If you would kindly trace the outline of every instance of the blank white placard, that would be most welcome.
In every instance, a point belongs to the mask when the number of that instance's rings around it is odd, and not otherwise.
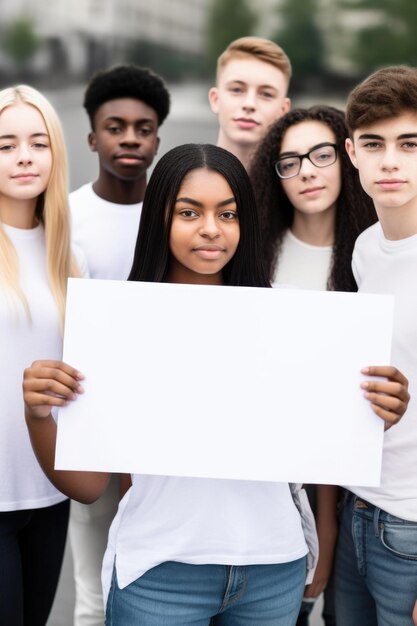
[[[362,366],[389,363],[394,302],[391,296],[296,290],[205,286],[69,279],[63,360],[85,373],[84,394],[59,412],[56,468],[185,476],[378,486],[379,485],[384,425],[373,413],[360,387]]]

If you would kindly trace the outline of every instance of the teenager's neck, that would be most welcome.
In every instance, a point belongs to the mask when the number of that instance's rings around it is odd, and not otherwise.
[[[38,223],[35,213],[36,210],[37,198],[25,200],[20,200],[9,198],[0,198],[0,219],[2,223],[16,228],[28,230],[34,228]]]
[[[169,283],[184,284],[207,285],[223,285],[224,283],[221,273],[211,274],[200,274],[192,272],[186,268],[174,265],[169,270],[165,282]]]
[[[408,204],[401,207],[396,207],[382,208],[375,205],[376,210],[384,235],[386,239],[394,241],[408,238],[417,234],[417,203],[416,206],[411,208]]]
[[[241,162],[247,171],[249,171],[252,159],[256,150],[257,145],[247,144],[237,144],[229,140],[220,130],[218,135],[217,146],[227,150],[236,156]]]
[[[121,180],[114,177],[109,177],[100,173],[99,177],[93,184],[93,190],[99,197],[106,201],[117,204],[136,204],[143,201],[146,188],[146,175],[136,180]]]
[[[335,221],[335,211],[331,210],[316,214],[306,214],[299,211],[294,211],[294,216],[293,223],[290,230],[296,238],[303,242],[314,246],[325,247],[334,245]]]

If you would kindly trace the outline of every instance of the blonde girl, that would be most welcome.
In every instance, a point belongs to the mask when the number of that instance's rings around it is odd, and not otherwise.
[[[44,96],[29,86],[22,85],[0,91],[0,407],[0,624],[42,626],[46,623],[53,600],[59,575],[65,543],[69,506],[67,498],[52,485],[41,470],[33,452],[23,417],[24,409],[21,394],[21,377],[24,366],[40,352],[59,359],[62,348],[62,337],[67,277],[80,275],[77,263],[71,254],[67,196],[67,164],[62,130],[56,112]]]

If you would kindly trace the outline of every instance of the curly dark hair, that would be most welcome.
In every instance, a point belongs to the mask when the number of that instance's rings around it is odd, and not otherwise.
[[[91,127],[94,131],[94,117],[97,110],[101,105],[108,101],[120,98],[133,98],[141,101],[156,111],[159,125],[163,123],[169,112],[170,106],[170,96],[162,78],[145,68],[133,65],[119,65],[107,70],[100,71],[92,76],[85,92],[83,105],[86,110],[90,120]]]
[[[358,291],[351,267],[351,260],[355,240],[362,231],[377,221],[376,213],[370,197],[363,191],[356,168],[352,164],[345,149],[345,140],[348,135],[344,112],[330,106],[318,105],[306,109],[300,108],[292,110],[272,125],[266,136],[259,146],[252,162],[250,174],[260,215],[260,219],[263,242],[264,263],[271,281],[278,262],[284,236],[293,223],[294,209],[284,192],[273,165],[280,153],[282,139],[287,129],[304,121],[319,121],[328,126],[336,135],[337,153],[340,161],[342,185],[337,204],[335,224],[335,234],[331,266],[327,286],[328,290],[349,291]]]

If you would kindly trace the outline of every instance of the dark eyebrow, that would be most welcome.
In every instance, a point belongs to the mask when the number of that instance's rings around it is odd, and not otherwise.
[[[328,146],[332,146],[335,145],[329,142],[322,142],[311,147],[308,151],[309,154],[313,150]],[[294,151],[289,151],[280,154],[279,159],[294,156],[300,156],[300,153],[298,153]]]
[[[186,203],[199,208],[203,207],[203,203],[200,202],[194,199],[185,197],[181,197],[176,199],[175,203],[182,202]],[[230,198],[220,202],[217,206],[219,208],[236,202],[234,197]]]
[[[376,134],[367,133],[364,133],[357,138],[361,140],[366,139],[381,140],[385,139],[381,136]]]
[[[116,116],[109,116],[105,118],[104,122],[113,121],[122,124],[128,124],[129,122],[124,118]],[[150,118],[142,118],[134,121],[135,124],[140,123],[138,124],[153,123],[155,121]]]
[[[417,136],[417,132],[413,132],[415,133],[406,133],[402,134],[397,138],[399,139],[416,138]]]
[[[384,141],[385,139],[383,136],[375,134],[367,133],[360,135],[358,139],[365,140],[369,139],[378,140]],[[414,132],[410,133],[404,133],[400,135],[396,138],[397,140],[415,138],[417,137],[417,132]]]
[[[11,134],[8,134],[0,136],[0,140],[7,139],[15,139],[18,137],[15,135]],[[49,137],[47,133],[44,133],[40,132],[38,133],[33,133],[29,136],[32,137]]]

